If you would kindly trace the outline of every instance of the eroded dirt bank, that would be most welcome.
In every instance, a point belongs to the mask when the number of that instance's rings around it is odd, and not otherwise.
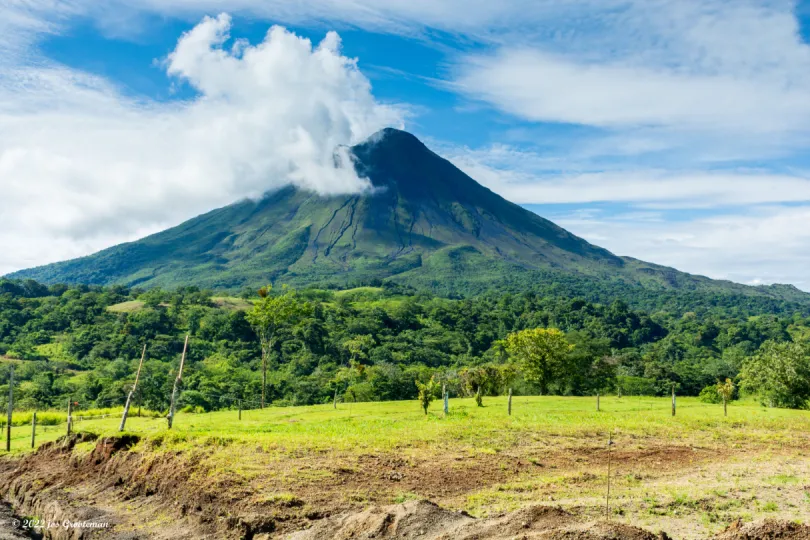
[[[134,436],[99,438],[84,433],[41,446],[37,452],[21,458],[0,460],[0,493],[18,515],[33,517],[47,526],[37,529],[46,539],[125,539],[288,538],[292,540],[389,538],[452,539],[661,539],[704,539],[680,529],[661,532],[655,527],[640,528],[626,523],[608,522],[589,505],[559,507],[554,486],[518,511],[491,512],[489,519],[477,519],[464,512],[447,509],[455,501],[545,467],[568,471],[565,482],[588,484],[597,476],[577,467],[598,468],[600,457],[587,448],[546,456],[543,462],[519,457],[507,460],[483,456],[474,460],[461,460],[449,454],[444,462],[433,459],[417,460],[389,455],[356,455],[342,461],[334,456],[303,456],[281,459],[258,450],[249,456],[245,448],[235,448],[226,466],[211,458],[212,448],[179,452],[146,447],[132,452],[139,439]],[[774,520],[745,524],[734,522],[714,537],[725,540],[779,538],[810,538],[810,527]],[[663,447],[645,450],[627,458],[653,468],[691,469],[712,458],[713,452]],[[412,500],[390,505],[395,493],[409,493]],[[442,506],[423,500],[423,496],[437,500]],[[254,469],[241,470],[248,462]],[[524,489],[521,484],[508,489]]]

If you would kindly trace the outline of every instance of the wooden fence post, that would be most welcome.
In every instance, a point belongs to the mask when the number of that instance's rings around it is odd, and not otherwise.
[[[32,417],[32,428],[31,449],[35,448],[36,427],[37,421],[37,413],[35,410]]]
[[[180,364],[178,374],[175,380],[171,396],[170,407],[168,418],[168,429],[172,429],[173,419],[175,414],[175,410],[178,388],[182,378],[182,373],[189,339],[189,335],[187,334],[185,341]]]
[[[508,415],[511,416],[512,408],[512,390],[513,389],[509,388],[508,393]]]
[[[612,437],[612,430],[609,432],[607,470],[608,470],[607,477],[607,483],[606,506],[606,519],[610,521],[610,491],[611,469],[611,448],[613,444]]]
[[[69,437],[71,433],[72,423],[72,398],[69,398],[68,402],[67,417],[67,434]]]
[[[10,453],[11,437],[12,411],[13,411],[13,383],[14,375],[13,364],[10,368],[9,385],[8,409],[7,414],[7,423],[6,446],[6,451]]]
[[[242,400],[239,400],[238,405],[239,409],[238,414],[238,418],[241,422],[242,414]]]
[[[597,393],[596,398],[596,407],[598,413],[600,410],[600,395],[601,394]]]
[[[127,418],[133,396],[136,391],[140,373],[144,360],[147,346],[148,345],[144,344],[142,354],[136,374],[136,378],[131,391],[129,393],[125,405],[120,426],[119,431],[124,431]]]
[[[335,409],[335,411],[337,407],[338,389],[336,385],[334,393],[333,405],[333,409]]]
[[[675,390],[675,386],[673,383],[672,388],[672,394],[671,401],[672,399],[671,408],[671,413],[673,417],[676,415],[676,399]]]
[[[449,415],[449,391],[446,390],[446,384],[445,387],[443,394],[443,405],[444,413],[445,417]]]

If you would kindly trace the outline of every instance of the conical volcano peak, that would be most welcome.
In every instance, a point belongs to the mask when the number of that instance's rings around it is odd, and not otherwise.
[[[352,151],[359,161],[365,165],[370,166],[377,162],[385,161],[392,158],[397,159],[405,158],[410,159],[419,159],[433,154],[417,137],[405,131],[389,127],[381,130],[368,137],[365,141],[353,147]]]
[[[385,147],[401,147],[405,145],[415,145],[427,149],[425,145],[414,135],[406,131],[391,127],[386,127],[376,132],[367,138],[361,145],[381,145]]]
[[[379,187],[393,188],[404,195],[417,198],[455,198],[460,195],[485,189],[446,160],[433,152],[415,136],[405,131],[392,128],[386,128],[377,132],[362,143],[352,147],[358,173],[362,176],[369,178],[374,186]]]

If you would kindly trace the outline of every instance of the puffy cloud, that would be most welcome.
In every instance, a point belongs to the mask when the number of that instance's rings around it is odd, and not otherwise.
[[[354,192],[366,188],[369,182],[357,177],[344,148],[342,159],[335,159],[336,147],[357,143],[385,125],[402,125],[403,109],[378,103],[355,60],[341,56],[339,36],[331,31],[318,46],[277,26],[270,29],[263,42],[253,45],[238,40],[229,46],[230,17],[222,15],[205,19],[182,37],[163,65],[178,84],[189,84],[197,94],[187,101],[162,103],[127,98],[104,79],[45,63],[9,65],[0,80],[0,243],[4,247],[0,273],[82,254],[165,227],[202,212],[291,183],[323,193]],[[24,239],[15,237],[24,230]]]

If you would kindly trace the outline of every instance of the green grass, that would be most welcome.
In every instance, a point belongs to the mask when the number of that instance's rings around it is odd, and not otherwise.
[[[513,397],[513,416],[506,415],[506,397],[485,398],[483,407],[476,407],[473,399],[450,399],[450,416],[443,418],[439,401],[434,402],[427,417],[415,401],[359,403],[342,403],[336,411],[329,405],[243,410],[241,423],[237,418],[237,410],[201,414],[178,414],[172,433],[167,436],[165,420],[156,418],[129,418],[127,429],[157,443],[150,445],[166,448],[194,447],[201,444],[220,446],[236,443],[286,450],[395,450],[401,448],[451,444],[457,448],[492,454],[520,445],[528,438],[536,442],[555,437],[554,444],[565,444],[566,439],[585,439],[601,445],[610,430],[618,443],[653,437],[660,442],[677,443],[685,440],[734,444],[791,442],[794,433],[810,431],[810,415],[805,411],[763,408],[751,402],[736,403],[729,407],[729,417],[723,417],[722,406],[703,403],[694,398],[681,398],[678,403],[677,417],[671,417],[669,398],[601,397],[601,412],[596,412],[594,398],[566,397]],[[88,419],[77,422],[75,428],[105,435],[116,433],[120,417],[120,408],[109,417],[96,420]],[[30,439],[30,413],[19,413],[14,418],[12,432],[14,448],[25,449],[25,439]],[[53,440],[65,431],[61,428],[45,431],[39,441]]]
[[[722,405],[705,404],[694,398],[679,398],[676,417],[671,417],[670,398],[602,397],[600,413],[593,397],[513,397],[513,416],[506,415],[506,397],[484,397],[484,407],[477,407],[473,399],[450,399],[450,416],[444,417],[438,400],[424,416],[417,402],[341,403],[336,411],[331,405],[243,410],[241,422],[236,410],[199,414],[178,414],[171,431],[162,417],[129,417],[127,431],[142,437],[133,450],[149,463],[170,459],[178,467],[199,466],[189,481],[193,489],[232,489],[251,503],[287,516],[346,505],[359,509],[372,505],[424,498],[483,517],[536,504],[552,504],[597,517],[604,507],[608,432],[613,436],[613,510],[621,520],[688,538],[699,528],[705,537],[738,518],[810,519],[804,486],[809,475],[804,434],[810,430],[810,412],[764,408],[751,401],[734,402],[724,418]],[[73,429],[109,436],[117,433],[121,409],[106,418],[77,420]],[[30,452],[31,425],[12,426],[12,454]],[[38,427],[37,445],[64,435],[65,424]],[[443,497],[435,477],[439,469],[459,491]],[[96,446],[92,441],[74,447],[73,456],[80,459]],[[26,420],[25,412],[14,416],[15,424]]]
[[[109,306],[107,308],[108,311],[116,313],[132,313],[138,311],[143,308],[144,302],[137,300],[132,300]]]

